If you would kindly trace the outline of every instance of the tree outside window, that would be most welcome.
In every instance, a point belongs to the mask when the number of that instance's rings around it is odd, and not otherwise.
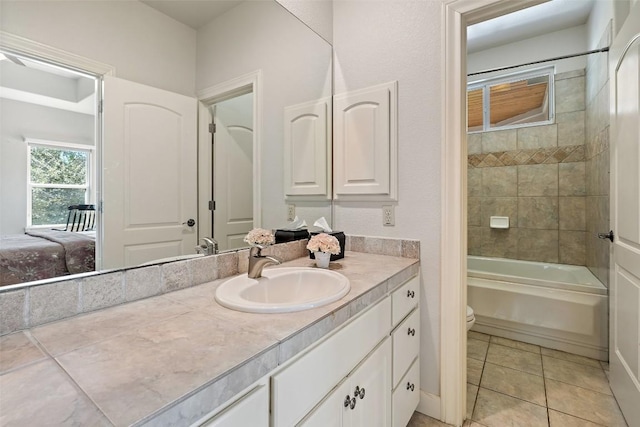
[[[54,226],[66,224],[69,205],[90,203],[91,173],[91,149],[86,149],[70,144],[53,144],[29,143],[29,196],[30,207],[27,220],[29,226]]]

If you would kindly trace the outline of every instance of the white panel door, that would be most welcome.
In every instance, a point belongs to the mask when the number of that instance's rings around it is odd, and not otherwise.
[[[215,104],[214,109],[214,122],[216,126],[216,131],[214,136],[213,187],[215,206],[213,217],[213,236],[218,241],[220,250],[225,250],[248,246],[243,240],[245,235],[253,228],[253,94],[249,93]]]
[[[635,4],[627,20],[612,44],[610,53],[612,97],[612,113],[611,168],[612,178],[611,199],[612,227],[616,234],[611,265],[610,314],[610,381],[613,392],[630,427],[640,427],[640,147],[640,4]]]
[[[153,260],[195,252],[197,225],[187,226],[188,219],[197,219],[197,139],[196,134],[197,103],[195,99],[155,88],[107,76],[104,80],[103,212],[103,268],[129,267]]]
[[[365,361],[352,375],[350,381],[352,386],[351,393],[355,394],[358,387],[360,392],[357,398],[357,404],[352,413],[349,425],[356,427],[384,427],[391,426],[391,393],[392,389],[391,368],[392,357],[391,352],[391,339],[387,338]]]
[[[396,121],[395,116],[396,82],[334,96],[335,127],[334,132],[334,191],[336,197],[355,195],[374,195],[395,198],[395,176],[396,148],[395,137]]]
[[[284,112],[284,150],[285,160],[284,164],[285,196],[305,195],[330,197],[331,151],[331,124],[330,103],[328,98],[313,102],[287,107]]]

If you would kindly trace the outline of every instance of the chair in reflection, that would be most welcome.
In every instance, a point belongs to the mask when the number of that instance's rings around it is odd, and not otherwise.
[[[72,205],[68,207],[69,212],[65,229],[59,229],[59,231],[66,231],[75,232],[90,231],[94,230],[95,224],[95,205],[89,204],[82,204],[78,205]]]

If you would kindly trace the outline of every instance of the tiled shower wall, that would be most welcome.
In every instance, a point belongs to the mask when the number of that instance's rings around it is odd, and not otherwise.
[[[556,123],[551,125],[526,127],[508,130],[468,134],[468,253],[474,255],[566,264],[586,265],[586,221],[585,108],[585,70],[576,70],[555,75]],[[490,216],[509,216],[510,229],[490,229],[489,224]]]
[[[606,52],[589,56],[587,63],[586,76],[586,176],[586,219],[587,229],[586,252],[586,265],[599,279],[603,283],[608,287],[609,277],[609,255],[610,245],[609,241],[597,239],[596,234],[600,232],[606,232],[610,229],[609,216],[609,173],[610,169],[609,142],[609,126],[610,122],[609,105],[609,93],[608,56]],[[610,23],[596,48],[609,46],[611,30]]]

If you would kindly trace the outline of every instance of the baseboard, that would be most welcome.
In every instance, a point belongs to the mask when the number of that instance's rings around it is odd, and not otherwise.
[[[440,420],[441,410],[441,397],[421,390],[420,393],[420,400],[416,410],[421,413],[430,417]]]

